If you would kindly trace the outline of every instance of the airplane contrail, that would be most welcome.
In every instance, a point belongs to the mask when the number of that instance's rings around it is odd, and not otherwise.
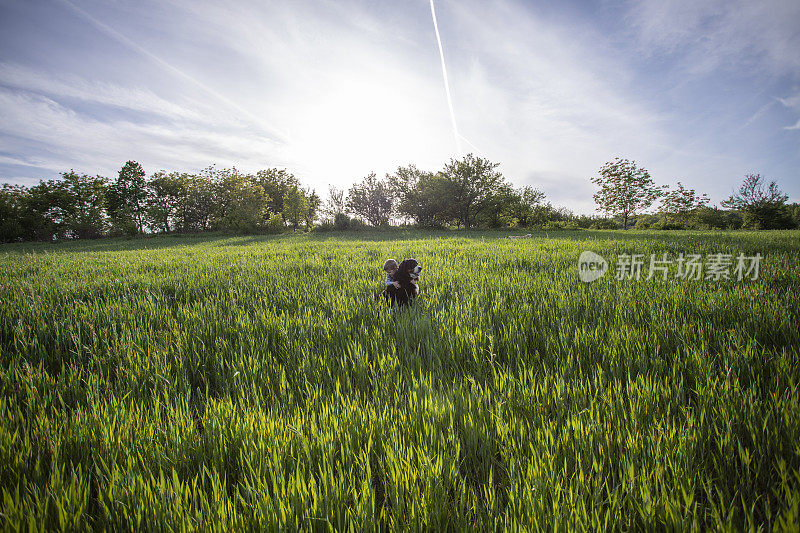
[[[232,100],[211,88],[152,53],[111,27],[96,18],[69,0],[59,0],[65,5],[98,29],[133,50],[145,56],[163,68],[173,73],[195,85],[205,92],[246,117],[253,123],[279,141],[286,142],[287,134],[271,126],[264,124],[262,120],[254,114]]]
[[[462,154],[461,137],[458,132],[457,124],[452,101],[444,54],[437,21],[434,4],[434,0],[430,0],[430,5],[434,28],[438,44],[440,54],[442,70],[446,94],[452,125],[454,138],[456,142],[456,146],[459,158]]]

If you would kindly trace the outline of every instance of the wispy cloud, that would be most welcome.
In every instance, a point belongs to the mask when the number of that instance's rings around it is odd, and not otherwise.
[[[626,19],[636,30],[644,48],[650,51],[680,52],[686,59],[684,66],[690,70],[708,72],[718,68],[736,69],[745,66],[762,74],[781,75],[787,72],[800,73],[800,32],[797,25],[800,20],[800,3],[794,0],[768,0],[756,2],[748,0],[708,0],[701,2],[690,0],[630,0]]]
[[[100,121],[78,113],[46,97],[0,90],[0,108],[4,109],[4,119],[0,126],[0,151],[9,154],[24,153],[34,147],[49,155],[30,159],[10,158],[7,163],[33,165],[50,170],[80,169],[87,172],[109,174],[127,159],[143,160],[158,168],[194,169],[215,162],[225,165],[256,164],[255,154],[262,153],[272,146],[256,139],[227,133],[215,133],[211,131],[198,131],[191,128],[178,129],[167,125],[136,123],[122,120]]]
[[[69,0],[58,0],[63,4],[79,15],[105,34],[120,42],[132,50],[146,57],[167,71],[189,82],[231,109],[251,121],[265,132],[270,134],[280,141],[286,140],[285,134],[269,124],[246,108],[232,99],[197,79],[186,72],[147,49],[109,25],[94,16]]]
[[[798,93],[792,96],[785,98],[780,98],[779,100],[782,105],[786,108],[790,109],[796,114],[800,115],[800,91]],[[800,117],[797,121],[793,126],[787,126],[783,129],[790,130],[800,130]]]
[[[158,96],[146,87],[126,87],[101,81],[90,81],[69,73],[60,73],[50,75],[30,67],[13,63],[0,63],[0,84],[23,91],[35,92],[55,98],[64,97],[150,114],[154,114],[171,119],[177,118],[195,120],[203,120],[203,115],[197,111],[171,102]]]
[[[207,0],[184,0],[102,3],[95,0],[61,0],[60,27],[86,39],[63,42],[31,26],[15,29],[19,42],[27,42],[34,58],[12,57],[0,50],[0,156],[8,179],[28,163],[47,169],[75,168],[112,175],[126,159],[137,159],[150,171],[162,168],[193,170],[214,162],[250,170],[272,166],[287,167],[310,186],[324,191],[329,183],[346,186],[373,170],[382,174],[409,162],[434,170],[455,155],[451,118],[442,85],[440,57],[428,2],[294,1],[218,3]],[[502,163],[501,169],[516,185],[531,184],[543,188],[555,203],[567,203],[577,211],[593,211],[591,176],[606,161],[618,155],[644,163],[661,183],[679,179],[713,195],[729,193],[730,181],[749,169],[755,157],[768,174],[789,175],[797,154],[763,155],[758,146],[775,146],[793,137],[800,106],[793,105],[791,80],[800,60],[788,51],[798,35],[785,20],[795,16],[795,3],[771,1],[778,18],[740,0],[731,7],[718,0],[698,5],[682,0],[609,5],[604,21],[553,6],[510,0],[437,0],[436,9],[461,139],[480,155]],[[58,65],[41,63],[56,46],[71,50]],[[737,71],[737,85],[714,86],[718,72]],[[114,46],[113,62],[99,51]],[[711,108],[698,110],[700,99],[710,100]],[[621,16],[634,32],[622,33]]]

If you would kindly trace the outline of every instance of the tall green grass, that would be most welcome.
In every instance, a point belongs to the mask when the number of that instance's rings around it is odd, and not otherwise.
[[[170,238],[0,247],[0,521],[5,529],[353,529],[586,529],[797,529],[800,518],[800,241],[798,232],[726,233],[566,232],[510,241],[500,233],[400,234],[327,237]],[[577,259],[588,248],[613,261],[620,253],[762,253],[761,277],[756,281],[615,280],[612,273],[589,285],[578,280]],[[381,266],[387,257],[414,257],[424,265],[421,296],[411,308],[394,311],[374,298],[382,286]]]

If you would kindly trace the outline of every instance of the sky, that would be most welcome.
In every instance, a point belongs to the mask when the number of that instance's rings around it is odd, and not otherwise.
[[[452,100],[450,114],[429,0],[268,0],[217,2],[202,0],[0,0],[0,182],[31,185],[69,170],[114,178],[126,160],[139,161],[149,175],[158,170],[195,172],[210,165],[249,172],[272,167],[285,168],[325,198],[329,184],[345,189],[371,172],[381,176],[409,163],[430,171],[470,152],[493,161],[512,185],[539,187],[553,204],[588,214],[595,213],[592,178],[606,161],[627,157],[648,170],[657,184],[682,184],[709,195],[713,206],[736,190],[746,174],[757,173],[776,182],[792,201],[800,201],[800,0],[681,0],[595,1],[436,0],[435,5]]]

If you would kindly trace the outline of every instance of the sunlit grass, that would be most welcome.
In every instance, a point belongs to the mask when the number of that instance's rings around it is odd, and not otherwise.
[[[586,232],[535,234],[533,239],[509,240],[501,233],[415,233],[273,237],[158,238],[0,247],[0,519],[6,528],[160,529],[165,528],[371,529],[386,528],[472,529],[567,527],[589,529],[797,527],[800,511],[800,329],[800,233]],[[756,281],[618,281],[611,275],[587,285],[577,279],[577,257],[588,248],[612,260],[620,253],[762,253],[761,278]],[[394,312],[374,298],[382,286],[381,266],[387,257],[415,257],[423,265],[422,294],[412,308]]]

